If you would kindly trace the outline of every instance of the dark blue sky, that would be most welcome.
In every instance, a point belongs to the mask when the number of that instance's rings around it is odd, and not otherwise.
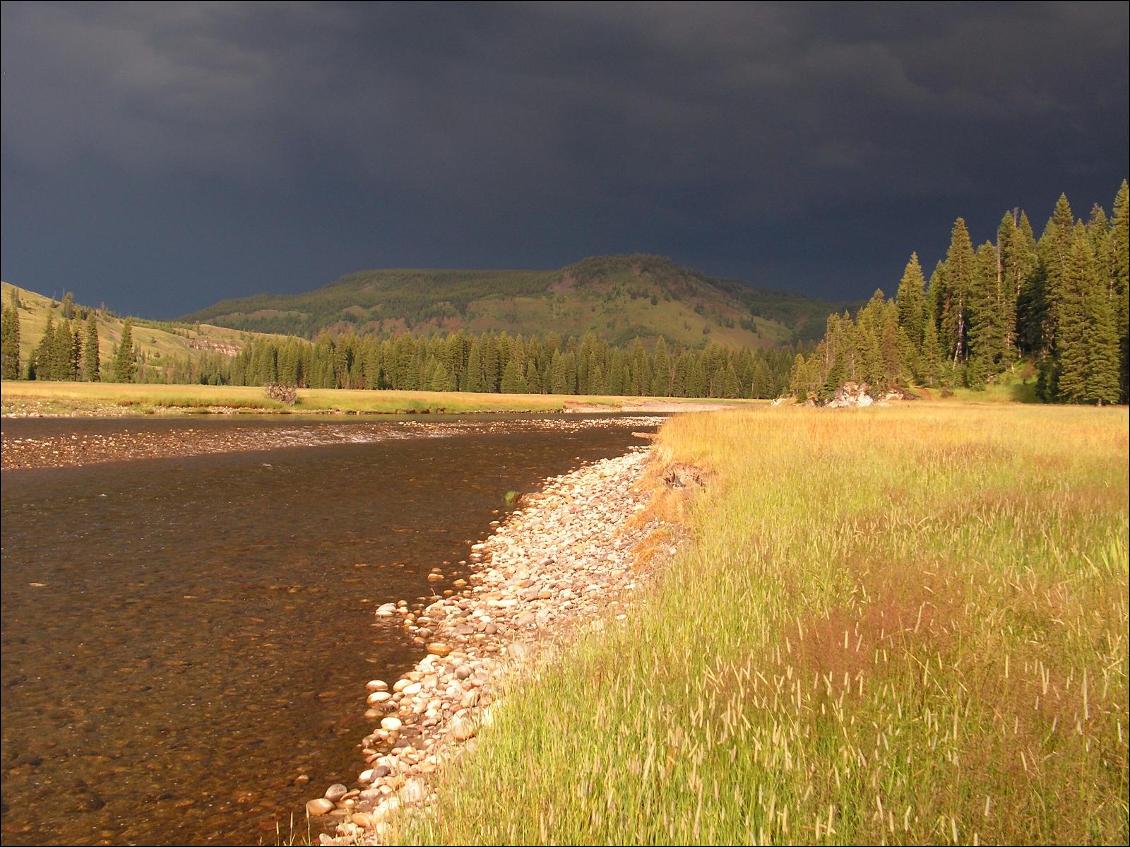
[[[79,300],[152,316],[175,316],[228,296],[312,288],[366,267],[557,267],[592,253],[657,252],[707,272],[817,295],[852,298],[894,286],[911,249],[929,265],[943,253],[953,217],[964,214],[978,239],[988,238],[1005,208],[1024,205],[1039,228],[1062,190],[1082,215],[1096,200],[1108,207],[1128,162],[1128,4],[726,5],[692,4],[376,5],[284,4],[2,4],[2,275],[5,280],[50,294],[71,288]]]

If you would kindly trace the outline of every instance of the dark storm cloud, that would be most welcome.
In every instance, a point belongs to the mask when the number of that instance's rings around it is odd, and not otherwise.
[[[1081,207],[1110,199],[1127,166],[1127,7],[1123,4],[975,5],[738,4],[329,5],[323,4],[61,5],[5,3],[3,7],[3,272],[6,279],[47,290],[65,287],[121,307],[175,314],[227,294],[308,288],[358,267],[401,265],[554,266],[594,252],[642,250],[667,253],[704,269],[792,289],[853,297],[893,283],[910,249],[937,256],[954,215],[965,214],[984,237],[1003,208],[1022,203],[1041,219],[1062,189]]]

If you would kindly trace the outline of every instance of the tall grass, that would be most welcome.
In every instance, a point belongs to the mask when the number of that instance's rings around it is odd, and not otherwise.
[[[684,416],[666,422],[657,445],[661,457],[710,467],[718,479],[688,512],[692,540],[628,620],[582,641],[547,673],[507,694],[476,751],[447,770],[435,814],[409,825],[406,838],[431,843],[1122,842],[1127,841],[1127,410],[922,405],[841,412],[787,408]]]

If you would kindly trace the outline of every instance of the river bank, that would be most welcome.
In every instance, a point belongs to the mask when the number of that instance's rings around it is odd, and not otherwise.
[[[498,416],[388,419],[373,421],[343,418],[210,419],[188,424],[182,419],[139,419],[95,421],[4,421],[0,466],[3,470],[76,467],[107,462],[348,444],[360,444],[410,439],[448,438],[465,434],[550,431],[570,433],[593,427],[656,427],[662,418],[642,415],[614,416],[608,414],[561,417],[530,417]]]
[[[638,564],[668,558],[676,551],[669,528],[645,514],[650,491],[640,484],[648,465],[649,448],[636,447],[620,457],[605,459],[549,480],[539,493],[527,497],[488,538],[472,545],[469,560],[479,570],[454,584],[458,591],[424,606],[390,602],[376,610],[378,625],[403,627],[428,653],[412,670],[395,680],[372,680],[367,684],[367,716],[376,727],[362,742],[366,766],[352,788],[338,784],[306,805],[311,817],[334,819],[336,837],[323,833],[322,844],[386,840],[405,809],[428,806],[446,763],[477,746],[476,736],[509,691],[584,629],[601,629],[606,619],[625,619],[632,597],[648,578]],[[444,578],[437,570],[430,579],[438,583]]]
[[[765,402],[744,400],[705,400],[693,398],[659,398],[611,395],[525,394],[348,389],[298,389],[296,401],[292,406],[269,398],[260,386],[228,386],[14,381],[0,384],[0,416],[7,418],[38,417],[116,417],[139,416],[180,417],[188,415],[327,415],[460,414],[498,412],[524,413],[585,411],[614,412],[697,411],[705,407],[716,408]]]
[[[431,813],[410,816],[392,838],[406,844],[801,843],[1125,843],[1127,834],[1127,408],[1024,407],[939,403],[836,411],[796,407],[674,417],[665,422],[653,447],[673,496],[695,483],[692,465],[709,487],[685,513],[687,539],[638,596],[625,620],[608,620],[599,637],[581,637],[542,673],[508,691],[474,753],[445,765]]]

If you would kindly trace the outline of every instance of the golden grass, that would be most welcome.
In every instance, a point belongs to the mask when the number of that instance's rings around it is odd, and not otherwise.
[[[175,360],[200,355],[201,344],[205,349],[215,345],[240,348],[251,339],[258,337],[281,338],[281,336],[244,331],[204,324],[171,323],[158,325],[136,320],[133,332],[133,344],[144,353],[150,366],[161,368]],[[31,353],[43,337],[49,314],[57,322],[63,319],[61,304],[49,298],[27,289],[19,288],[21,367],[26,370]],[[102,315],[98,320],[100,359],[105,373],[112,358],[114,346],[120,342],[125,319],[116,316]],[[10,303],[11,284],[4,282],[0,284],[0,302],[6,309]]]
[[[963,405],[952,402],[862,410],[768,409],[679,416],[663,425],[656,452],[664,461],[698,463],[718,476],[686,518],[691,540],[630,618],[582,641],[539,680],[505,696],[476,753],[447,770],[436,815],[412,824],[408,839],[433,843],[980,843],[1127,843],[1128,418],[1126,409]]]
[[[236,409],[252,412],[385,414],[403,413],[539,412],[560,411],[568,404],[586,404],[618,411],[623,405],[649,401],[674,404],[706,402],[735,405],[751,405],[764,401],[740,401],[608,396],[526,394],[492,394],[457,392],[327,389],[298,389],[298,403],[291,407],[268,399],[262,387],[188,385],[4,381],[0,390],[4,414],[18,412],[22,407],[41,412],[78,415],[94,413],[147,414]]]

